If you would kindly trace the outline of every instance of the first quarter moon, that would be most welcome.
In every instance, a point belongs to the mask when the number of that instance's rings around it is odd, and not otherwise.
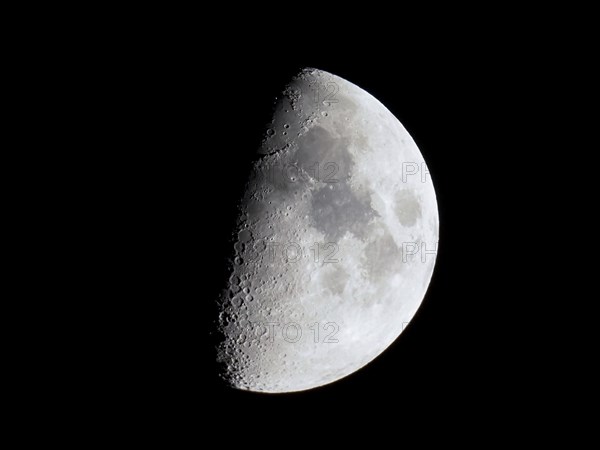
[[[335,75],[316,69],[304,69],[289,82],[276,104],[274,113],[249,174],[245,193],[240,202],[228,282],[219,300],[218,330],[221,341],[217,350],[221,377],[234,388],[270,393],[301,391],[331,383],[360,369],[382,353],[400,334],[420,306],[432,277],[438,242],[438,212],[434,187],[424,159],[412,138],[391,112],[366,91]]]

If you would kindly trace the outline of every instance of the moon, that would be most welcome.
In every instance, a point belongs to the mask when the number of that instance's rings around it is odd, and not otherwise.
[[[411,136],[391,112],[369,93],[341,77],[316,69],[304,69],[289,82],[276,102],[274,113],[250,171],[245,193],[240,201],[228,282],[220,296],[217,326],[220,338],[217,354],[221,378],[234,388],[269,393],[302,391],[331,383],[357,371],[382,353],[401,333],[414,316],[424,297],[433,273],[438,243],[438,213],[435,192],[425,161]]]

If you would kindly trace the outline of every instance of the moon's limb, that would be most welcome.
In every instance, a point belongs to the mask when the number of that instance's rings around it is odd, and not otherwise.
[[[396,118],[374,97],[346,80],[320,70],[306,69],[292,80],[280,99],[251,174],[238,221],[238,236],[229,284],[222,297],[219,324],[223,337],[219,352],[223,378],[236,388],[267,392],[287,392],[305,390],[335,381],[359,369],[379,355],[397,338],[420,306],[432,275],[438,238],[438,213],[434,189],[423,158],[412,138]]]

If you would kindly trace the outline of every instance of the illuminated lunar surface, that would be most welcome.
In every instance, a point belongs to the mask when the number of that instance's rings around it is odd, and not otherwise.
[[[438,216],[435,192],[423,158],[414,141],[399,121],[373,96],[350,82],[329,73],[313,69],[305,69],[290,81],[277,102],[274,114],[249,175],[246,192],[240,204],[229,282],[220,299],[219,330],[222,341],[217,351],[222,378],[234,388],[271,393],[300,391],[331,383],[356,371],[374,359],[396,339],[415,314],[423,299],[432,275],[438,238]]]

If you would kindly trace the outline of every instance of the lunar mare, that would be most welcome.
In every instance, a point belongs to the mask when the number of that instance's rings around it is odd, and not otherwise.
[[[222,378],[235,388],[271,393],[300,391],[328,384],[354,372],[373,360],[397,338],[420,306],[432,275],[438,239],[438,214],[434,188],[422,156],[412,138],[397,119],[375,98],[357,86],[337,76],[315,69],[305,69],[293,78],[280,97],[251,171],[245,195],[240,204],[229,282],[219,301],[220,309],[218,326],[222,340],[218,350]]]

